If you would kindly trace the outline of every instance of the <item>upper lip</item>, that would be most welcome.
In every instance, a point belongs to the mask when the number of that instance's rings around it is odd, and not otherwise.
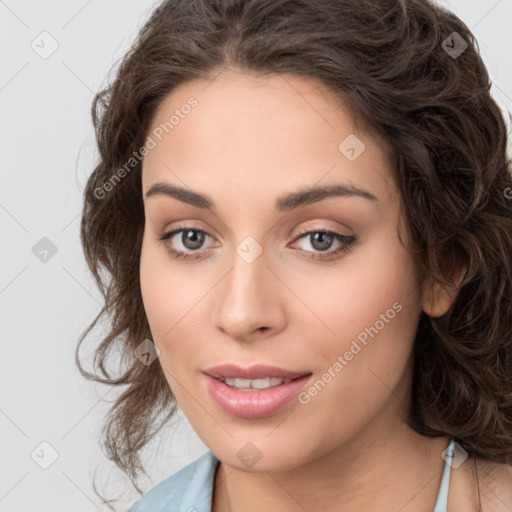
[[[305,371],[292,371],[273,366],[265,365],[255,365],[248,368],[244,368],[233,364],[224,364],[203,370],[203,373],[217,379],[222,378],[241,378],[248,379],[273,378],[293,379],[311,374],[313,372]]]

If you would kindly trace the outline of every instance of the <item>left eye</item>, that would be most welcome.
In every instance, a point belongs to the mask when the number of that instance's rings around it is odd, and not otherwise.
[[[334,232],[324,231],[311,231],[304,234],[297,238],[297,240],[304,240],[309,241],[309,244],[314,250],[323,252],[328,250],[336,239],[341,242],[340,237],[341,239],[350,238]]]
[[[303,240],[309,241],[309,245],[314,249],[312,251],[303,249],[307,256],[308,257],[318,259],[327,259],[342,255],[343,253],[348,252],[356,241],[356,237],[343,235],[339,233],[322,229],[318,229],[304,232],[297,237],[295,242]],[[329,249],[334,241],[338,241],[339,245],[336,249]]]
[[[301,233],[293,242],[294,245],[303,240],[308,241],[313,250],[305,249],[300,249],[305,253],[311,253],[307,256],[314,258],[326,258],[349,250],[357,238],[353,236],[347,236],[331,231],[319,229]],[[201,251],[199,251],[208,237],[214,239],[203,230],[190,227],[185,227],[161,234],[158,238],[164,245],[166,249],[173,257],[186,259],[191,258],[197,258],[201,256]],[[329,250],[335,240],[340,244],[338,248]],[[181,237],[177,237],[180,233]],[[179,247],[179,242],[182,247]],[[176,237],[178,241],[174,240]]]

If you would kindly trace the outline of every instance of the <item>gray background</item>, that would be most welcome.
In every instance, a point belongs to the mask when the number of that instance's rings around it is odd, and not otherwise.
[[[90,114],[91,101],[95,92],[104,85],[110,68],[124,53],[156,3],[132,0],[4,1],[0,1],[0,36],[2,52],[0,59],[0,145],[1,149],[0,218],[2,248],[0,252],[0,433],[0,512],[57,512],[111,510],[96,497],[92,485],[93,475],[111,497],[122,495],[125,503],[115,509],[123,512],[136,497],[125,477],[102,455],[98,444],[99,426],[116,392],[84,380],[74,367],[74,349],[79,336],[101,308],[100,295],[88,273],[79,241],[82,190],[96,157]],[[508,110],[512,110],[512,33],[512,0],[443,0],[475,32],[494,85],[492,92],[509,119]],[[150,479],[141,481],[146,489],[201,455],[207,449],[181,414],[149,450]],[[44,263],[34,253],[45,249],[50,251]],[[44,54],[58,44],[51,56]],[[58,251],[52,256],[50,244]]]

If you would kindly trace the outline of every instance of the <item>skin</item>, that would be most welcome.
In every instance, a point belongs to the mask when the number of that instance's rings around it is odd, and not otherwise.
[[[146,220],[140,266],[141,287],[145,310],[168,384],[196,433],[221,462],[215,477],[212,510],[216,512],[292,512],[318,510],[343,510],[426,511],[434,508],[445,462],[441,456],[450,441],[448,436],[431,439],[420,435],[407,426],[405,412],[411,385],[411,352],[421,310],[432,316],[442,315],[454,301],[457,292],[427,280],[420,282],[414,260],[398,239],[400,204],[386,148],[371,136],[357,129],[352,115],[317,82],[287,75],[258,77],[228,69],[213,80],[183,83],[162,102],[149,128],[152,132],[192,96],[199,102],[144,158],[142,182]],[[251,420],[232,417],[219,408],[208,393],[202,369],[231,362],[245,367],[257,363],[313,372],[313,383],[347,351],[358,334],[374,324],[396,302],[403,308],[307,405],[294,401],[273,416]],[[274,201],[283,195],[309,186],[346,183],[373,193],[377,202],[360,197],[332,197],[285,213],[273,211]],[[208,232],[197,259],[174,259],[157,236],[183,226]],[[299,231],[321,228],[357,238],[351,249],[327,260],[307,257],[320,252],[308,236],[298,239]],[[145,198],[148,189],[159,181],[209,195],[216,209],[200,209],[163,194]],[[472,504],[464,487],[474,485],[468,461],[452,472],[452,481],[459,494],[450,498],[452,507]],[[355,134],[367,147],[355,161],[349,161],[337,148],[349,134]],[[250,264],[236,253],[237,246],[248,236],[254,237],[264,252]],[[256,446],[262,458],[249,468],[236,455],[248,441]],[[181,232],[165,243],[185,252],[195,252],[182,244]],[[334,239],[328,251],[341,245]]]

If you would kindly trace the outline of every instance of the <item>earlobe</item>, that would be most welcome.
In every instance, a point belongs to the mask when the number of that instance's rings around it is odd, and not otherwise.
[[[428,316],[436,318],[445,314],[453,304],[459,292],[460,288],[456,286],[447,286],[429,277],[425,279],[422,285],[421,296],[423,310]]]

